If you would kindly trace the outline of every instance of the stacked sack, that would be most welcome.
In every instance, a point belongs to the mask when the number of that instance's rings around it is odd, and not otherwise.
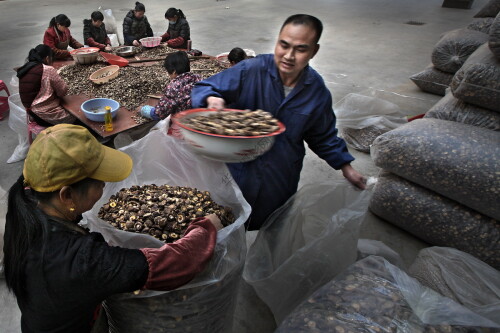
[[[494,18],[500,10],[500,0],[492,0],[477,13],[472,21],[466,28],[450,31],[444,34],[434,48],[432,54],[432,63],[422,71],[409,77],[422,91],[444,96],[446,90],[450,85],[454,75],[462,66],[471,54],[473,54],[478,48],[489,40],[491,27],[493,24]]]
[[[374,141],[371,153],[376,165],[384,169],[375,187],[369,210],[380,217],[400,227],[433,245],[453,247],[473,255],[496,268],[500,268],[500,209],[499,203],[500,185],[500,132],[456,122],[430,118],[424,118],[409,123],[380,136]]]
[[[374,142],[371,151],[375,164],[383,169],[370,204],[371,211],[382,218],[400,227],[431,244],[456,248],[468,253],[499,269],[500,265],[500,171],[500,13],[500,0],[491,1],[477,15],[497,15],[490,25],[488,39],[473,52],[456,72],[450,84],[450,89],[442,99],[427,112],[424,118],[412,122],[379,136]]]

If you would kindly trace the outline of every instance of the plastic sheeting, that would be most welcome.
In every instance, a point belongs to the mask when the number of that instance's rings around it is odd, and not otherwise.
[[[27,119],[26,111],[23,106],[20,97],[19,93],[11,95],[8,99],[10,109],[10,113],[9,117],[8,124],[11,129],[18,134],[18,138],[19,142],[14,151],[10,157],[7,161],[7,163],[12,163],[24,160],[28,152],[29,148],[28,134]]]
[[[313,292],[355,261],[357,256],[357,245],[360,226],[364,218],[371,195],[371,190],[359,191],[345,180],[331,180],[320,184],[309,184],[304,186],[280,208],[271,215],[260,230],[247,255],[243,277],[255,290],[258,295],[269,307],[273,313],[277,323],[281,322],[294,308]]]

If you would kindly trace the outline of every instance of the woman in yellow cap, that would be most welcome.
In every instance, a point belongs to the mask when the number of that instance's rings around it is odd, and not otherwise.
[[[22,314],[21,327],[23,332],[90,332],[95,311],[103,300],[113,294],[133,291],[138,289],[169,290],[174,289],[190,281],[198,272],[202,271],[212,256],[216,241],[217,231],[222,227],[217,217],[212,215],[194,220],[181,240],[158,248],[128,249],[109,246],[100,233],[89,233],[77,224],[82,213],[91,209],[101,196],[105,181],[117,182],[127,178],[132,169],[132,161],[129,155],[102,145],[82,126],[60,124],[47,129],[39,134],[31,146],[24,164],[23,174],[10,189],[4,241],[4,262],[6,283],[16,296]]]

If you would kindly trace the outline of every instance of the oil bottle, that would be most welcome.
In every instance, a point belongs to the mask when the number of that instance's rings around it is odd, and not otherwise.
[[[104,118],[105,122],[105,130],[106,132],[110,132],[113,131],[113,126],[112,119],[111,108],[110,106],[106,106],[105,109],[105,114]]]

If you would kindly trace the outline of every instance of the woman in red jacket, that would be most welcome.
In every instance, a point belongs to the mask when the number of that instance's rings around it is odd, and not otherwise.
[[[70,53],[67,49],[69,45],[71,48],[76,49],[83,47],[83,45],[74,39],[71,35],[69,28],[71,24],[70,20],[67,16],[63,14],[59,14],[51,19],[49,26],[45,32],[43,40],[43,44],[48,45],[52,50],[54,54],[54,59],[64,59],[72,57]]]
[[[132,159],[124,153],[101,145],[84,127],[66,124],[60,124],[49,128],[39,134],[31,146],[24,164],[23,174],[11,188],[9,193],[4,240],[4,262],[6,283],[16,296],[21,313],[21,327],[23,332],[59,332],[86,333],[91,331],[93,316],[103,300],[114,294],[134,291],[140,289],[171,290],[187,283],[198,273],[202,271],[211,258],[215,247],[217,232],[222,226],[216,215],[199,218],[191,222],[183,238],[160,248],[129,249],[109,246],[100,233],[89,232],[78,225],[82,213],[91,209],[103,194],[104,181],[116,182],[127,178],[132,169]]]

